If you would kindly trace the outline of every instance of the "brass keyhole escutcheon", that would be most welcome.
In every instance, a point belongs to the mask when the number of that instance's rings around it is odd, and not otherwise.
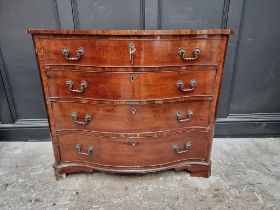
[[[133,108],[132,106],[130,110],[132,115],[134,115],[136,112],[137,111],[135,107],[133,105]]]
[[[131,75],[130,77],[130,81],[133,83],[136,79],[136,76],[135,75]]]
[[[137,143],[135,139],[131,139],[130,142],[130,144],[134,147],[135,147]]]

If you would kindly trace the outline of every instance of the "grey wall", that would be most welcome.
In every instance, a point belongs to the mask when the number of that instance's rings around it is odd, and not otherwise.
[[[25,29],[30,28],[65,29],[205,29],[230,28],[235,31],[235,35],[230,38],[218,111],[218,116],[215,133],[216,136],[253,136],[280,135],[280,80],[280,58],[278,37],[280,37],[279,13],[280,1],[276,0],[265,1],[261,0],[155,0],[35,0],[0,0],[0,111],[0,140],[19,140],[48,139],[49,137],[45,110],[33,47],[30,35],[25,33]]]

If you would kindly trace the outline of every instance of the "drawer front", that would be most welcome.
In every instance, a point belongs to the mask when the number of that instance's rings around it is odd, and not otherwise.
[[[202,127],[207,127],[209,120],[209,112],[211,101],[187,101],[182,102],[159,104],[124,105],[97,104],[67,103],[53,103],[53,108],[56,127],[57,130],[67,130],[71,129],[82,130],[89,130],[103,132],[145,132],[178,129],[180,128],[197,126]]]
[[[178,97],[189,96],[212,96],[215,82],[216,70],[212,69],[213,70],[203,70],[181,71],[168,72],[116,73],[93,73],[66,71],[49,71],[47,72],[50,97],[78,97],[111,100],[127,100],[158,99]],[[86,86],[82,84],[86,82]]]
[[[45,65],[79,65],[102,66],[164,66],[198,64],[210,65],[217,64],[221,40],[219,39],[200,38],[172,39],[151,40],[115,39],[102,39],[86,38],[82,39],[74,38],[62,38],[60,39],[41,39],[43,51],[43,60]]]
[[[188,133],[180,134],[158,138],[132,138],[134,139],[126,138],[122,139],[94,137],[89,134],[66,134],[59,136],[59,145],[62,162],[89,162],[95,164],[120,167],[131,166],[135,167],[144,166],[161,165],[179,161],[182,160],[198,160],[205,159],[205,146],[207,139],[207,132],[197,132],[193,131]]]

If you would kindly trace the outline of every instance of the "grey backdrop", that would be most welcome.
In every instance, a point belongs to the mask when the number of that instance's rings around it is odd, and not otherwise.
[[[31,36],[25,33],[26,28],[60,29],[203,29],[232,28],[236,33],[230,38],[226,61],[221,93],[218,110],[218,117],[215,132],[215,136],[253,136],[280,135],[280,62],[279,43],[280,33],[279,14],[280,0],[274,0],[267,1],[259,0],[132,0],[0,0],[0,111],[0,140],[20,140],[49,139],[49,134],[44,104]]]

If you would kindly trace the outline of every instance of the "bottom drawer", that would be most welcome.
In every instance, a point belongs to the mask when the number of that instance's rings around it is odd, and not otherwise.
[[[105,166],[134,167],[152,166],[156,165],[167,164],[184,160],[206,160],[206,152],[207,132],[190,131],[179,134],[160,137],[130,138],[108,138],[96,137],[84,132],[63,134],[58,137],[61,160],[63,162],[88,162]]]

